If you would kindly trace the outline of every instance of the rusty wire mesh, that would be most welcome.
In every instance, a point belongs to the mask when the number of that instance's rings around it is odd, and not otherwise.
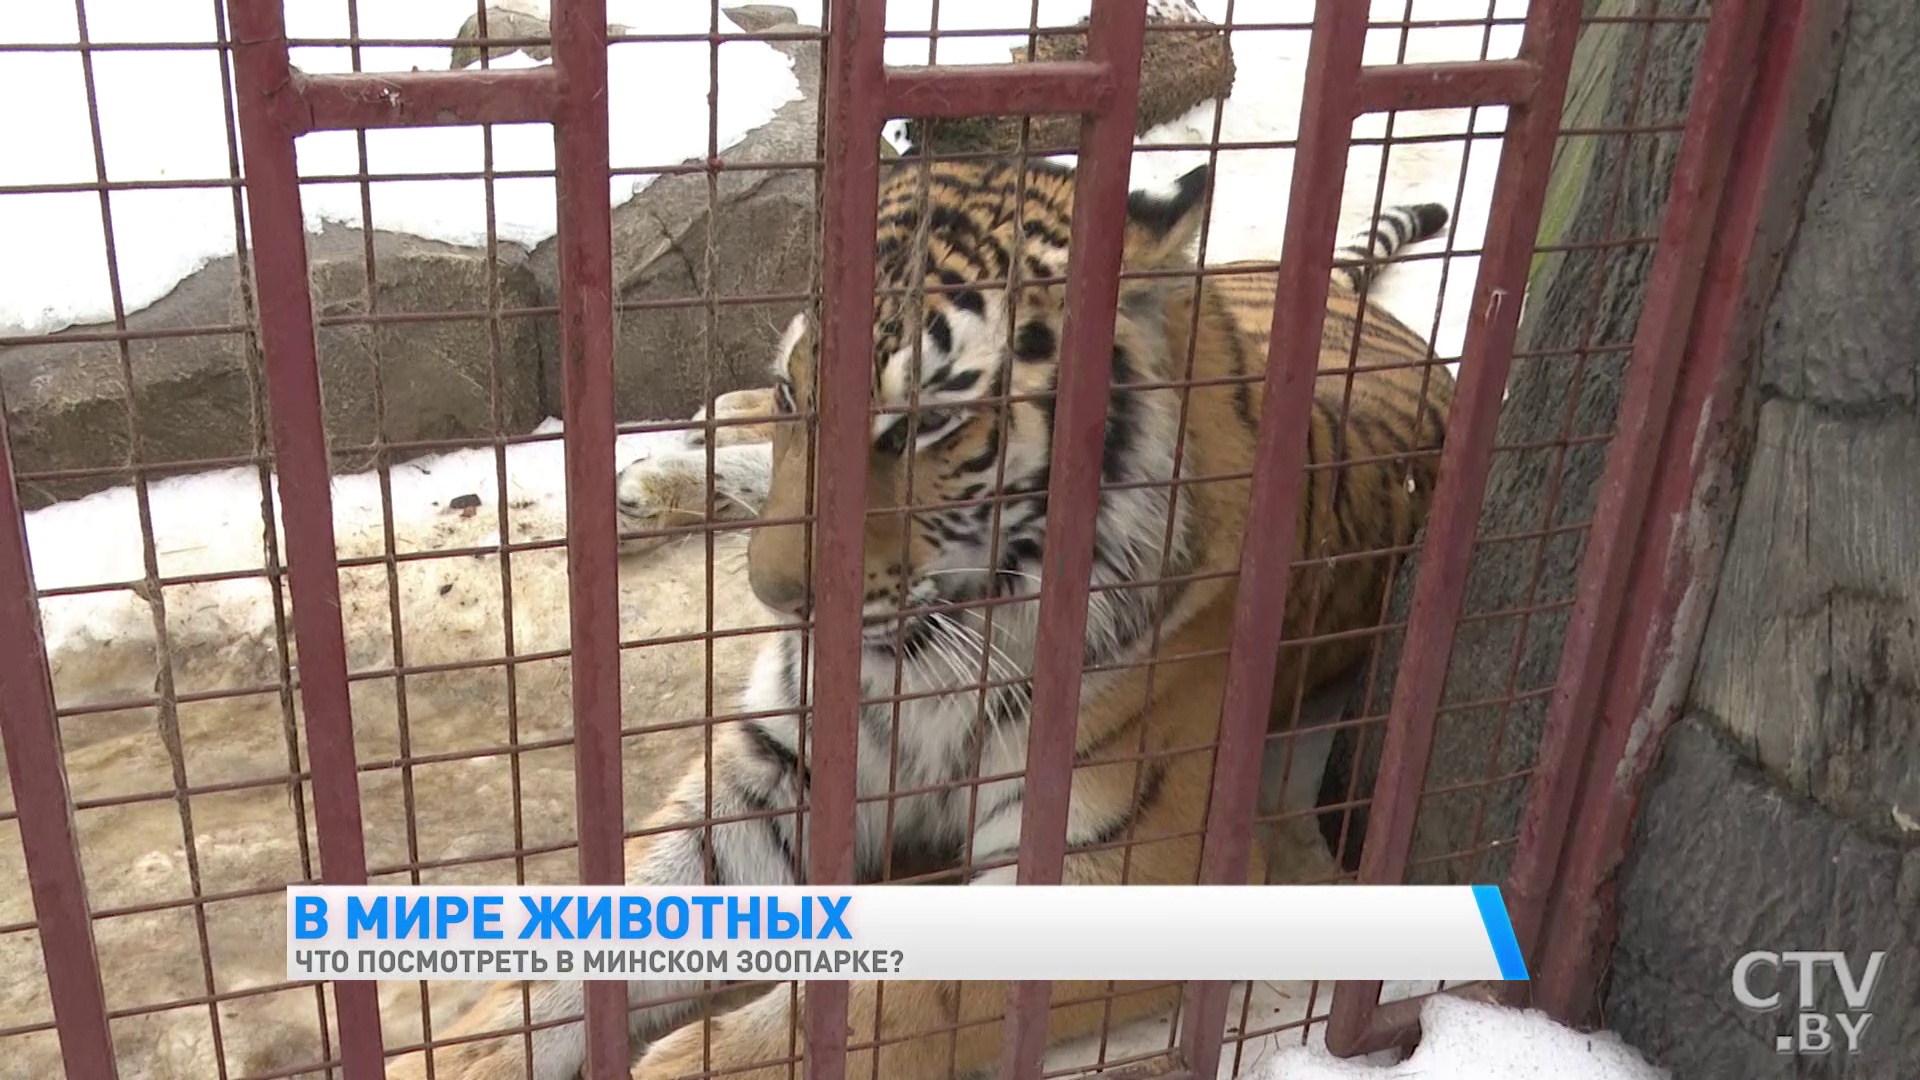
[[[349,1062],[335,985],[285,982],[280,890],[321,876],[320,835],[358,828],[370,883],[564,882],[579,876],[586,828],[604,853],[636,837],[681,774],[710,775],[715,734],[754,718],[735,703],[755,650],[778,621],[754,601],[743,564],[752,516],[725,521],[711,478],[751,418],[689,418],[724,392],[759,388],[786,317],[820,302],[824,93],[834,76],[818,24],[743,27],[715,6],[683,33],[613,29],[610,64],[705,66],[705,143],[665,161],[635,149],[601,162],[615,180],[647,182],[652,216],[613,212],[613,385],[595,386],[620,421],[617,464],[684,454],[707,474],[703,502],[623,525],[618,582],[590,583],[617,599],[618,651],[593,654],[621,722],[593,791],[614,820],[582,818],[575,717],[582,655],[565,614],[583,586],[570,576],[560,431],[542,422],[583,390],[563,383],[566,250],[529,226],[503,238],[499,210],[552,197],[555,168],[496,168],[505,123],[456,128],[479,167],[381,168],[378,157],[414,131],[314,131],[344,148],[352,168],[301,176],[302,191],[351,195],[309,245],[320,380],[334,490],[349,732],[356,814],[324,820],[298,663],[274,422],[292,402],[269,393],[236,91],[235,0],[177,5],[179,23],[102,33],[80,0],[64,33],[0,44],[0,65],[44,65],[49,95],[78,93],[90,151],[87,175],[45,175],[0,187],[0,217],[63,199],[96,203],[106,317],[0,331],[12,464],[35,567],[39,628],[8,627],[9,645],[44,640],[77,856],[68,868],[23,853],[19,808],[9,796],[0,847],[18,885],[0,897],[0,949],[23,976],[0,1014],[0,1074],[48,1075],[68,1038],[110,1040],[124,1075],[315,1076]],[[1262,808],[1259,824],[1305,830],[1326,845],[1327,866],[1304,881],[1504,878],[1559,666],[1532,658],[1564,632],[1595,492],[1565,490],[1570,459],[1605,455],[1616,420],[1588,402],[1587,372],[1625,366],[1634,320],[1601,311],[1604,283],[1651,257],[1658,205],[1523,246],[1528,262],[1589,281],[1585,308],[1560,309],[1561,333],[1529,335],[1510,354],[1517,386],[1529,367],[1551,368],[1557,422],[1535,437],[1486,447],[1548,477],[1536,505],[1460,514],[1441,557],[1460,576],[1487,550],[1514,550],[1528,569],[1513,596],[1431,616],[1430,630],[1496,639],[1512,652],[1503,677],[1458,687],[1441,659],[1421,673],[1427,709],[1483,755],[1450,775],[1375,774],[1409,650],[1409,561],[1365,632],[1287,633],[1287,650],[1367,643],[1354,698],[1311,730],[1285,723],[1259,741],[1270,773],[1309,753],[1344,760],[1304,806]],[[1203,265],[1264,243],[1265,258],[1187,276],[1282,275],[1280,245],[1303,211],[1343,233],[1409,196],[1390,182],[1400,161],[1454,213],[1447,236],[1400,255],[1377,300],[1437,345],[1418,364],[1437,369],[1457,359],[1484,250],[1457,234],[1488,226],[1487,184],[1507,133],[1496,83],[1469,107],[1422,110],[1418,93],[1354,122],[1345,177],[1288,206],[1282,191],[1209,220],[1198,241]],[[1282,1045],[1325,1038],[1330,987],[1271,983],[1247,988],[1171,988],[1164,1010],[1130,1026],[1108,1022],[1046,1060],[1045,1075],[1166,1062],[1240,1076]],[[415,49],[465,51],[481,82],[457,119],[496,120],[549,92],[523,76],[559,46],[542,22],[475,2],[472,37],[362,34],[373,0],[338,0],[344,33],[289,34],[294,59],[345,71],[404,71]],[[226,172],[192,178],[119,170],[110,132],[129,131],[134,81],[168,74],[125,61],[174,56],[214,71]],[[1556,5],[1477,0],[1437,17],[1411,1],[1378,4],[1364,34],[1368,65],[1420,63],[1420,49],[1466,48],[1447,60],[1505,61]],[[187,194],[218,201],[232,249],[169,294],[126,302],[118,221]],[[1217,174],[1289,181],[1303,133],[1228,131],[1228,109],[1202,106],[1153,131],[1135,153],[1135,184],[1207,160]],[[1555,159],[1612,161],[1616,204],[1670,160],[1688,119],[1685,100],[1629,104],[1624,122],[1553,128],[1523,164],[1543,176]],[[387,1055],[420,1049],[476,996],[479,984],[383,983],[352,1023],[378,1013]],[[723,131],[724,55],[749,49],[790,59],[797,92],[746,133]],[[1644,0],[1586,16],[1585,37],[1624,36],[1641,68],[1658,49],[1698,49],[1706,16]],[[457,246],[381,229],[384,193],[431,181],[478,208],[481,229]],[[1040,43],[1069,31],[1033,3],[1025,25],[944,29],[938,0],[925,30],[890,29],[890,63],[936,62],[985,39]],[[1313,5],[1225,0],[1215,29],[1301,65],[1312,47]],[[884,842],[881,878],[936,884],[1024,864],[976,860],[971,841],[925,866]],[[857,795],[890,829],[902,799],[955,791],[970,801],[1003,776],[967,774],[916,787],[900,782],[897,753],[881,787]],[[44,938],[29,879],[83,911],[93,958]],[[1031,682],[981,649],[964,673],[984,723],[993,693]],[[82,962],[104,1007],[104,1030],[88,1027],[85,993],[50,987],[49,969]],[[1074,139],[1016,118],[1021,156],[1071,154]],[[1132,755],[1138,784],[1172,757],[1214,758],[1222,739]],[[1396,853],[1360,856],[1369,818],[1391,810],[1403,830]],[[916,697],[896,679],[889,692],[863,695],[895,732]],[[1031,594],[946,605],[979,614],[991,639],[995,609],[1034,602]],[[1248,481],[1244,473],[1160,482],[1175,502],[1199,485]],[[969,499],[994,522],[1028,495],[1002,492]],[[1298,77],[1240,60],[1235,87]],[[1312,687],[1276,686],[1276,708],[1305,709]],[[1247,842],[1254,821],[1209,822],[1206,833]],[[215,471],[237,496],[192,505]],[[1189,374],[1149,388],[1187,400],[1199,388]],[[1336,565],[1414,555],[1413,547],[1342,555]],[[1065,784],[1034,795],[1064,824]],[[1346,123],[1301,116],[1296,131],[1330,134]],[[1004,426],[1016,394],[979,400]],[[1424,830],[1414,816],[1437,806],[1455,823]],[[919,163],[983,156],[942,148]],[[658,369],[675,387],[648,399]],[[1133,838],[1109,841],[1130,866]]]

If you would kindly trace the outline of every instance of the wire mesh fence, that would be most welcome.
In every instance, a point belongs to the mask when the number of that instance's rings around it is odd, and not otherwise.
[[[80,0],[34,13],[0,49],[0,80],[44,98],[45,154],[0,167],[0,221],[41,260],[0,281],[0,388],[7,396],[5,750],[13,781],[0,848],[18,886],[0,894],[0,948],[23,977],[0,998],[0,1076],[567,1076],[735,1074],[813,1076],[1071,1075],[1094,1069],[1242,1076],[1290,1044],[1372,1051],[1406,1039],[1421,995],[1499,988],[1363,985],[864,985],[288,983],[280,940],[287,883],[562,883],[1509,881],[1526,945],[1538,943],[1600,672],[1586,660],[1618,614],[1616,556],[1642,508],[1561,477],[1654,469],[1661,369],[1691,309],[1666,302],[1624,319],[1605,307],[1634,270],[1670,257],[1658,192],[1723,143],[1756,5],[1381,0],[1369,6],[1259,0],[1071,5],[847,2],[800,10],[568,0],[545,6],[333,0]],[[1562,106],[1599,67],[1630,88],[1668,54],[1699,56],[1701,90],[1583,124]],[[1501,438],[1528,369],[1552,369],[1551,422],[1523,440]],[[1453,642],[1478,637],[1512,653],[1497,678],[1450,675]],[[1537,504],[1497,506],[1500,460],[1547,477]],[[1568,221],[1572,188],[1647,210]],[[1474,585],[1487,551],[1526,567],[1506,593]],[[1626,379],[1624,403],[1595,419],[1588,371]],[[1550,279],[1556,335],[1522,326]]]

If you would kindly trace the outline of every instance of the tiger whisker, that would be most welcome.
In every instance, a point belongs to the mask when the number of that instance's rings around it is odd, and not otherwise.
[[[1018,747],[1011,747],[1009,741],[1012,737],[1007,725],[995,725],[993,733],[996,748],[1003,754],[1010,754]],[[937,620],[936,625],[944,624],[943,629],[950,633],[957,634],[971,632],[946,615],[937,614],[931,617]],[[989,645],[990,652],[986,653],[989,672],[993,671],[992,665],[997,649]],[[1017,672],[1002,672],[999,677],[1012,681],[1022,678]],[[982,644],[986,644],[983,638],[979,638]],[[981,688],[984,694],[986,688]]]
[[[932,617],[935,623],[957,639],[959,643],[977,647],[986,656],[989,672],[1005,679],[1018,679],[1024,677],[1017,663],[998,644],[988,641],[984,634],[943,613],[935,613]],[[994,668],[996,661],[1000,666]]]
[[[1036,583],[1042,582],[1041,575],[1035,573],[1008,568],[992,571],[985,568],[953,568],[923,571],[924,575],[929,577],[952,574],[982,574],[997,573],[1026,578]],[[1115,620],[1119,614],[1111,597],[1103,592],[1088,592],[1087,601],[1090,607],[1097,610],[1104,620]],[[1030,597],[1035,594],[1020,594],[1024,597]]]
[[[974,681],[975,675],[971,669],[977,668],[979,664],[969,664],[960,649],[969,649],[977,656],[984,654],[983,659],[991,675],[1003,675],[1005,656],[997,656],[981,648],[982,642],[968,635],[966,631],[950,617],[940,613],[934,613],[927,616],[928,622],[940,640],[954,650],[955,658],[961,661],[955,672],[964,683]]]

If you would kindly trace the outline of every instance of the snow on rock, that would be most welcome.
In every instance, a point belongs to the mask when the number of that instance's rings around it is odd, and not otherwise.
[[[1647,1062],[1645,1057],[1610,1032],[1588,1033],[1575,1031],[1534,1010],[1517,1010],[1439,993],[1425,1000],[1421,1015],[1422,1036],[1418,1047],[1406,1060],[1390,1065],[1336,1059],[1319,1046],[1292,1046],[1272,1054],[1257,1080],[1550,1080],[1669,1080],[1669,1073]]]
[[[238,162],[217,50],[108,50],[91,56],[105,171],[109,181],[214,182],[217,187],[116,190],[109,199],[119,290],[126,311],[136,311],[163,297],[188,275],[235,250],[235,202],[226,181]],[[0,333],[42,333],[112,318],[113,302],[97,192],[0,195],[0,242],[19,255],[0,264]],[[610,160],[615,169],[668,166],[709,152],[707,93],[713,54],[705,41],[615,44],[609,55]],[[34,152],[0,155],[0,186],[94,183],[97,179],[85,73],[78,53],[0,53],[0,92],[36,105],[17,114],[10,143]],[[373,183],[370,198],[375,227],[455,244],[479,245],[487,236],[486,191],[482,180],[395,180]],[[734,42],[719,50],[718,145],[729,148],[800,94],[789,58],[762,42]],[[217,6],[197,0],[88,0],[86,36],[93,43],[215,43]],[[367,171],[392,176],[482,171],[486,153],[482,128],[463,127],[371,131],[366,134]],[[359,35],[368,40],[448,39],[473,12],[473,0],[358,0]],[[495,181],[495,224],[500,239],[532,246],[555,233],[556,209],[553,179],[522,177]],[[712,16],[706,3],[612,0],[608,19],[637,33],[706,34]],[[539,171],[555,167],[552,127],[529,123],[492,128],[492,167],[497,171]],[[298,164],[303,178],[350,176],[362,172],[355,132],[322,132],[298,139]],[[73,42],[80,36],[73,4],[19,4],[9,13],[8,36],[26,42]],[[357,182],[306,183],[301,194],[310,231],[327,222],[362,224],[361,190]],[[349,36],[348,5],[341,0],[286,0],[287,29],[293,39],[326,40]],[[365,47],[360,66],[368,71],[447,70],[452,52],[447,47]],[[352,71],[352,51],[336,45],[293,47],[292,63],[311,74]],[[650,175],[615,175],[610,196],[618,204],[652,181]],[[498,67],[529,66],[535,62],[518,53],[493,61]]]

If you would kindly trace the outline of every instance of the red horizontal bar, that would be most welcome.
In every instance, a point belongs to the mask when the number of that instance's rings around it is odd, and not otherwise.
[[[887,69],[882,87],[885,117],[940,118],[1088,113],[1104,110],[1114,94],[1115,81],[1107,65],[1092,61],[1050,61],[985,65],[936,65]]]
[[[1363,67],[1355,96],[1356,115],[1397,110],[1454,108],[1522,104],[1531,98],[1540,78],[1537,65],[1525,60],[1506,60],[1415,64]]]
[[[553,121],[557,97],[557,77],[551,65],[529,69],[316,75],[295,74],[293,84],[299,103],[292,119],[299,133],[327,130],[446,126],[510,123],[545,123]]]

